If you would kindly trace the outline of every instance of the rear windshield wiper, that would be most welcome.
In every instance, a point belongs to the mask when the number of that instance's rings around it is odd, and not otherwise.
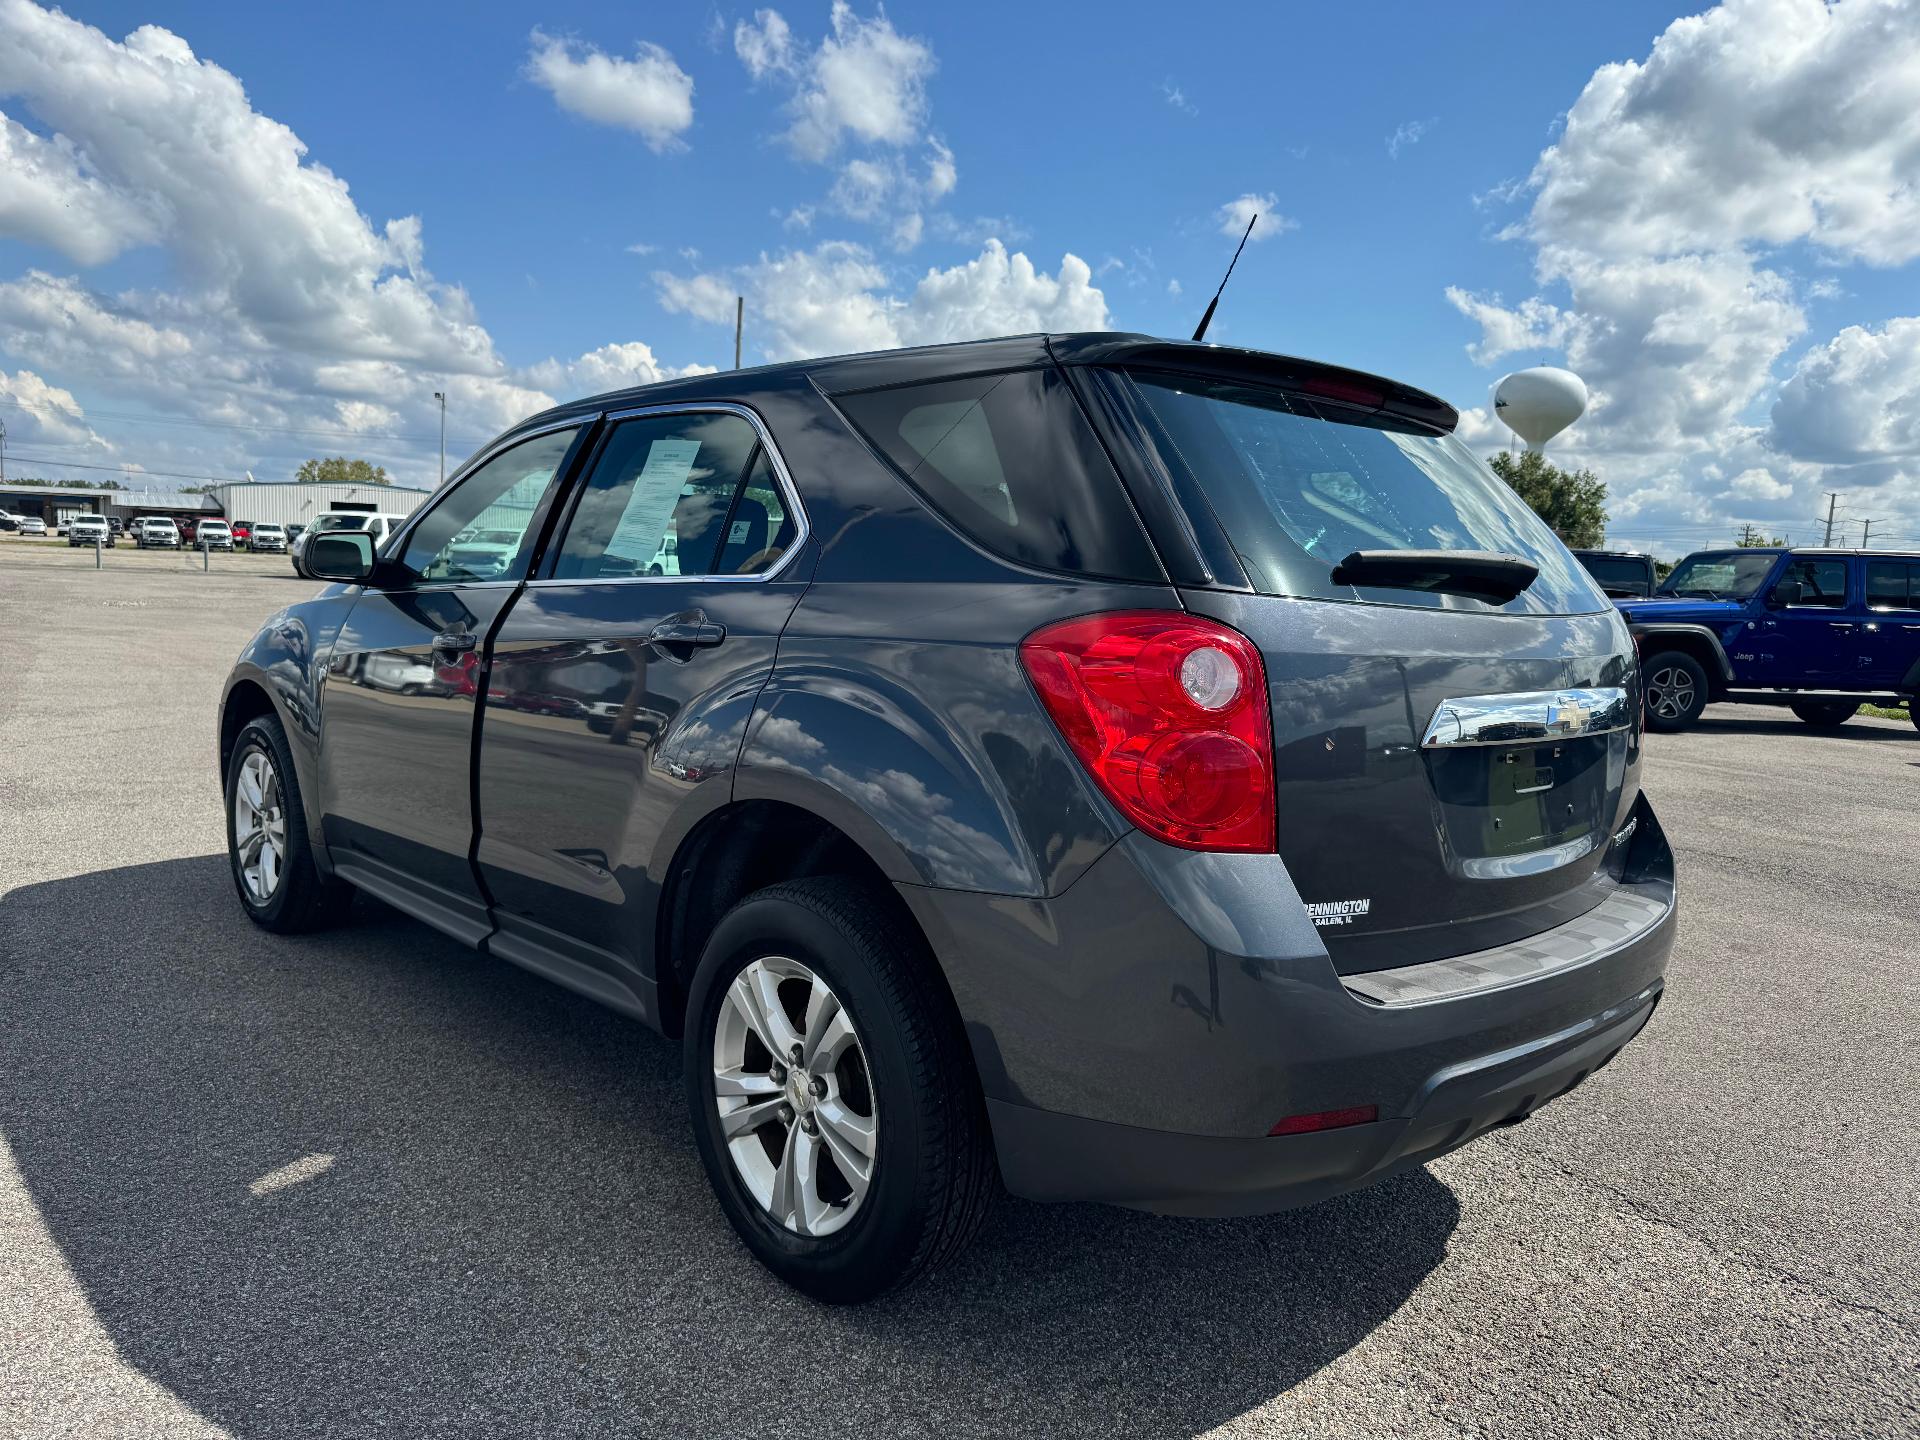
[[[1538,566],[1526,560],[1503,552],[1398,549],[1355,551],[1346,556],[1331,572],[1335,584],[1396,588],[1460,594],[1501,605],[1514,599],[1538,577]]]

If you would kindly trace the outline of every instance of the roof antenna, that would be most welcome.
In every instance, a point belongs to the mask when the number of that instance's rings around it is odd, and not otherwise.
[[[1238,246],[1215,295],[1208,305],[1192,337],[1193,342],[1202,341],[1214,315],[1219,299],[1258,218],[1258,211],[1250,217],[1247,229]]]

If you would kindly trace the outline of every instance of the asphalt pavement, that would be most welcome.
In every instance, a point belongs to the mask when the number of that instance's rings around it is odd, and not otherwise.
[[[0,545],[0,1436],[562,1435],[1907,1436],[1920,1430],[1920,738],[1906,722],[1859,720],[1828,736],[1766,707],[1719,707],[1695,733],[1650,739],[1647,785],[1680,857],[1684,917],[1665,1002],[1643,1039],[1571,1097],[1414,1175],[1303,1211],[1246,1221],[1175,1221],[1102,1208],[1001,1203],[969,1257],[930,1284],[861,1309],[823,1309],[778,1285],[741,1251],[708,1192],[689,1134],[675,1047],[641,1027],[364,900],[345,929],[293,940],[261,934],[241,914],[224,861],[213,712],[223,674],[259,621],[313,587],[247,556],[200,562],[21,547]]]

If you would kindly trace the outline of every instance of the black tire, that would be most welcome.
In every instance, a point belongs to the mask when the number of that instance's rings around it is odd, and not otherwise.
[[[1909,717],[1916,730],[1920,732],[1920,696],[1916,696],[1908,702]]]
[[[1680,651],[1659,652],[1643,661],[1642,672],[1646,695],[1646,726],[1651,730],[1670,734],[1685,729],[1697,722],[1709,699],[1709,683],[1705,670],[1692,656]]]
[[[307,819],[284,729],[276,717],[269,715],[252,720],[240,731],[229,759],[224,794],[230,872],[243,907],[253,922],[274,933],[296,933],[319,929],[344,917],[351,904],[353,889],[344,882],[323,878],[316,866],[307,832]],[[245,877],[236,832],[236,792],[249,755],[264,753],[279,783],[281,824],[284,832],[284,853],[272,891],[264,900],[253,894]]]
[[[892,896],[853,879],[824,876],[774,885],[744,898],[716,926],[691,983],[684,1043],[686,1088],[699,1152],[724,1213],[748,1249],[779,1278],[817,1299],[834,1303],[861,1302],[919,1278],[960,1254],[976,1232],[1000,1187],[983,1102],[961,1021],[924,941]],[[715,1028],[732,982],[751,961],[786,957],[810,969],[838,998],[856,1030],[869,1077],[876,1138],[869,1189],[841,1229],[821,1237],[803,1235],[780,1224],[747,1187],[726,1145],[714,1089]]]
[[[1860,707],[1860,702],[1830,701],[1798,701],[1792,703],[1789,708],[1796,717],[1813,728],[1824,730],[1836,729],[1843,725],[1857,713]]]

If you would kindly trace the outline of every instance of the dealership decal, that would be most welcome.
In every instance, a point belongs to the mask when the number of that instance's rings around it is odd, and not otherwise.
[[[1371,898],[1361,898],[1337,901],[1308,903],[1305,908],[1315,925],[1319,927],[1350,925],[1356,918],[1365,916],[1370,912]]]

